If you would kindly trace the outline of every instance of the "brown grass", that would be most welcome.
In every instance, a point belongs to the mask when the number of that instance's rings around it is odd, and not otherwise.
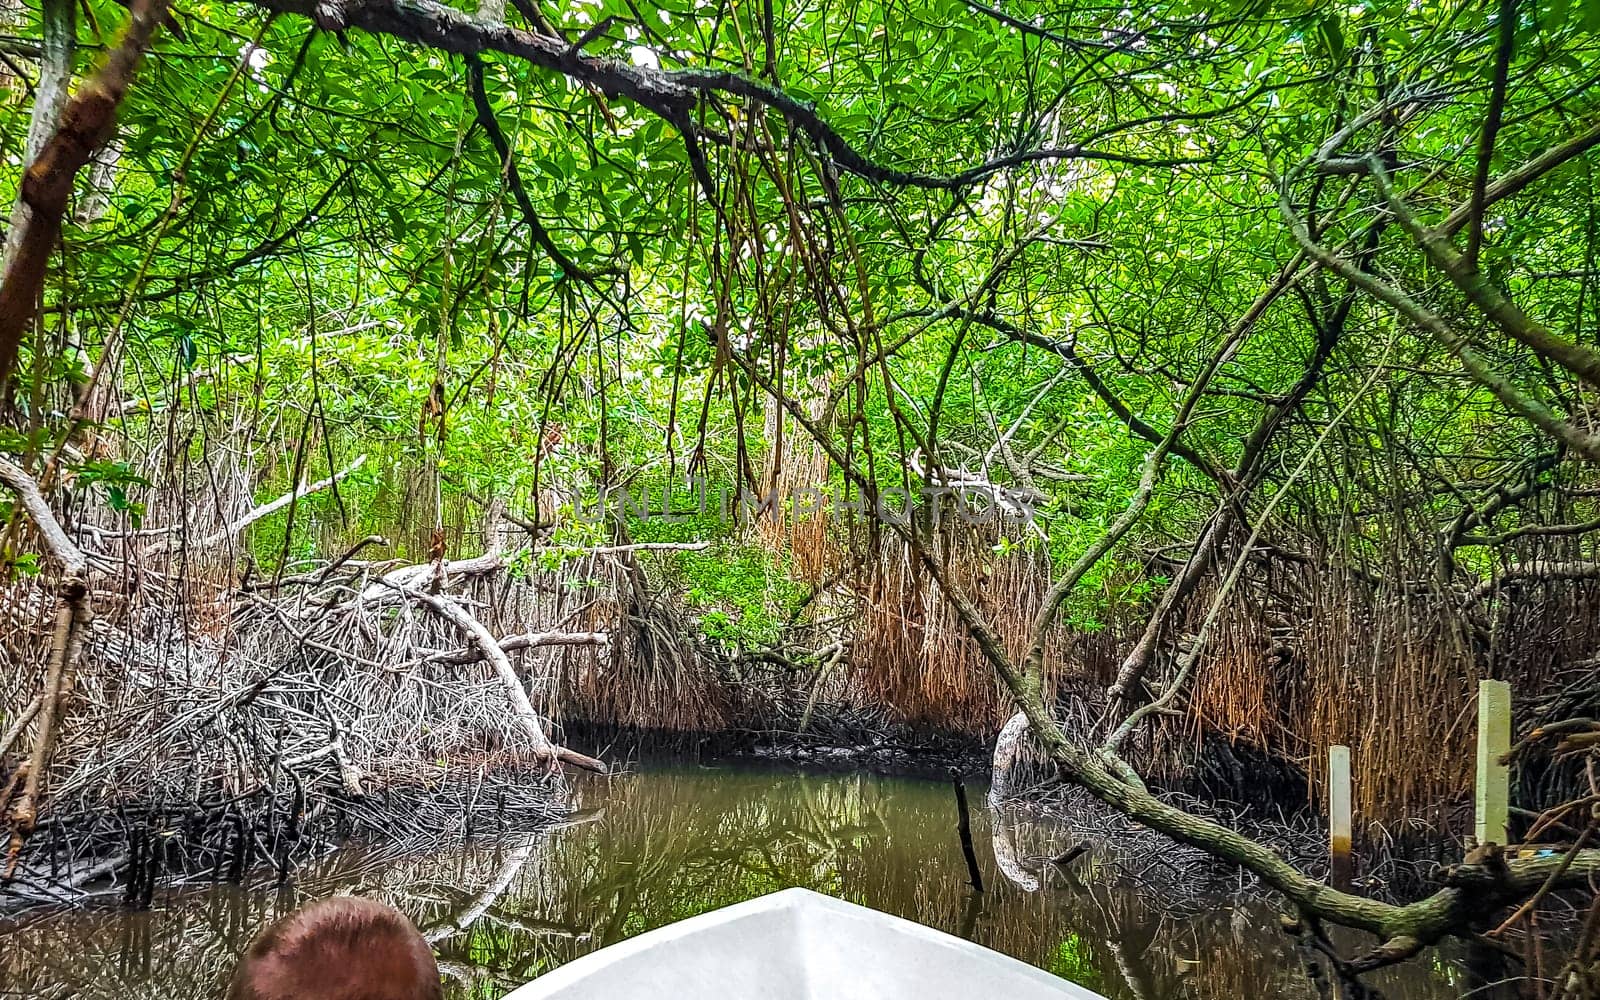
[[[866,564],[857,583],[862,614],[850,666],[859,695],[888,708],[897,720],[990,739],[1015,710],[991,667],[976,648],[930,577],[923,571],[900,539],[884,536],[876,558]],[[1049,579],[1044,555],[1020,548],[1002,556],[991,551],[999,532],[969,531],[947,535],[946,557],[952,579],[976,597],[980,608],[1012,645],[1011,653],[1019,658]],[[1047,685],[1054,685],[1063,661],[1053,657],[1047,665]]]
[[[1272,590],[1260,585],[1242,592],[1227,607],[1219,634],[1191,691],[1191,712],[1183,728],[1196,744],[1202,726],[1298,763],[1310,775],[1313,801],[1323,800],[1328,746],[1338,743],[1352,747],[1353,805],[1358,816],[1385,823],[1419,819],[1447,833],[1452,808],[1470,796],[1474,773],[1476,687],[1482,676],[1511,676],[1522,708],[1518,716],[1521,729],[1533,726],[1532,701],[1549,687],[1563,663],[1582,656],[1600,640],[1600,587],[1590,584],[1533,588],[1501,612],[1490,650],[1464,617],[1458,598],[1421,590],[1400,593],[1348,573],[1294,569],[1297,579]],[[1193,607],[1203,608],[1209,595],[1201,594]]]

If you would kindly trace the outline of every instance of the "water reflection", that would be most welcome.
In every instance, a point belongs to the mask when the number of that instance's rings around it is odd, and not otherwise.
[[[201,1000],[216,997],[237,953],[254,930],[308,897],[350,892],[380,897],[408,912],[434,943],[453,998],[491,998],[585,952],[694,914],[789,886],[805,886],[960,934],[1118,999],[1308,997],[1313,994],[1269,905],[1237,905],[1222,895],[1132,884],[1116,863],[1096,850],[1064,866],[1054,862],[1079,842],[1067,830],[1024,816],[1008,816],[992,827],[981,810],[974,818],[976,839],[995,848],[982,859],[989,891],[979,896],[967,890],[950,789],[946,783],[864,774],[805,774],[757,768],[672,766],[587,782],[579,788],[584,811],[566,828],[483,846],[407,856],[347,850],[304,871],[293,888],[207,888],[167,893],[150,914],[75,911],[46,917],[0,937],[0,995]],[[1413,962],[1382,984],[1390,995],[1427,1000],[1461,995],[1453,962]]]

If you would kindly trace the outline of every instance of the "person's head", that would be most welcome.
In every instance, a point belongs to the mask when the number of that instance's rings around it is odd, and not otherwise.
[[[426,940],[403,914],[379,902],[355,897],[335,897],[314,902],[268,926],[255,937],[241,958],[228,989],[227,1000],[442,1000],[442,988],[435,958]]]

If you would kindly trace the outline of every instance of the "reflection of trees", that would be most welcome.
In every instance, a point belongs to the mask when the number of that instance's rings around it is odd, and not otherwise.
[[[192,894],[147,914],[71,914],[45,919],[0,940],[0,983],[30,997],[64,989],[85,997],[203,1000],[220,995],[220,984],[249,934],[307,896],[349,891],[385,899],[409,913],[435,944],[453,997],[491,1000],[548,969],[621,938],[778,888],[805,885],[944,929],[1055,971],[1118,1000],[1235,1000],[1240,996],[1310,997],[1310,991],[1268,906],[1234,906],[1130,876],[1139,870],[1095,849],[1064,868],[1051,863],[1082,836],[1034,817],[1012,815],[986,830],[987,813],[974,815],[976,837],[994,839],[996,863],[1012,870],[981,896],[966,889],[949,785],[863,775],[795,776],[744,770],[676,769],[595,780],[581,787],[587,806],[604,806],[580,825],[484,847],[411,857],[344,852],[303,871],[296,895],[228,889]],[[1454,995],[1419,965],[1401,970],[1412,978],[1389,993],[1424,1000]]]
[[[1096,829],[1092,817],[1079,817],[1073,825],[1023,812],[1009,811],[994,815],[992,834],[997,862],[1014,894],[1040,900],[1049,915],[1038,914],[1034,934],[1049,925],[1059,936],[1056,954],[1038,963],[1118,1000],[1236,1000],[1240,997],[1311,998],[1315,994],[1271,903],[1219,891],[1229,872],[1194,870],[1191,855],[1159,836],[1126,838]],[[1454,998],[1459,995],[1441,971],[1419,965],[1390,969],[1376,985],[1388,995],[1410,998]],[[1026,943],[1013,939],[989,945],[1024,956]]]
[[[1193,876],[1169,846],[1165,864],[1114,858],[1096,850],[1064,869],[1049,863],[1081,839],[1057,824],[1020,816],[987,831],[998,857],[1009,849],[1015,867],[1041,885],[1033,893],[1002,882],[980,897],[966,889],[948,786],[862,775],[774,778],[767,773],[726,770],[637,775],[620,780],[612,789],[605,823],[576,831],[527,866],[496,912],[586,930],[592,941],[546,936],[505,938],[503,980],[512,983],[602,944],[787,885],[805,885],[924,922],[1051,969],[1119,1000],[1236,1000],[1239,996],[1311,997],[1311,991],[1270,906],[1217,904],[1218,896],[1176,891],[1170,878]],[[1420,969],[1391,994],[1420,998],[1454,996]]]
[[[392,887],[435,880],[437,863],[348,850],[304,867],[296,889],[277,890],[270,881],[256,889],[202,885],[158,894],[153,910],[139,913],[111,909],[70,911],[38,917],[0,937],[0,996],[66,996],[110,1000],[202,1000],[219,995],[241,949],[255,931],[311,897],[343,891],[391,899]],[[457,905],[452,896],[439,895],[440,908]]]

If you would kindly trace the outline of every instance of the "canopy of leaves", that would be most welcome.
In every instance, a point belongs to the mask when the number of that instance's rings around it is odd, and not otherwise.
[[[1144,552],[1186,536],[1243,482],[1275,482],[1382,364],[1381,380],[1334,429],[1326,459],[1295,487],[1280,545],[1333,548],[1374,570],[1401,549],[1412,553],[1509,483],[1589,481],[1583,466],[1457,361],[1459,351],[1302,256],[1285,205],[1314,237],[1446,318],[1513,391],[1579,425],[1593,426],[1596,389],[1494,325],[1391,218],[1370,170],[1347,163],[1375,155],[1425,223],[1436,225],[1483,186],[1594,127],[1595,6],[1564,2],[1162,3],[772,0],[597,0],[461,12],[425,1],[352,0],[338,17],[289,2],[195,2],[178,5],[122,109],[117,137],[86,176],[9,399],[8,451],[43,456],[89,422],[123,441],[129,461],[115,501],[130,510],[152,483],[226,461],[248,469],[258,495],[368,452],[373,472],[299,511],[307,551],[401,522],[429,527],[450,504],[496,497],[579,536],[573,510],[609,491],[682,485],[694,473],[723,489],[758,488],[807,437],[822,437],[834,467],[817,485],[839,493],[937,480],[952,470],[1041,496],[1041,523],[1007,537],[1069,561],[1125,507],[1143,459],[1197,381],[1207,381],[1139,533]],[[1528,315],[1575,345],[1597,339],[1593,162],[1578,152],[1472,217],[1480,271]],[[24,11],[11,29],[2,152],[20,167],[39,11]],[[75,26],[80,76],[114,40],[121,6],[90,0]],[[1583,516],[1582,492],[1509,520]],[[108,489],[91,456],[72,446],[84,489]],[[1088,589],[1119,594],[1115,566],[1101,566]],[[1483,123],[1498,100],[1501,126],[1486,145]]]

